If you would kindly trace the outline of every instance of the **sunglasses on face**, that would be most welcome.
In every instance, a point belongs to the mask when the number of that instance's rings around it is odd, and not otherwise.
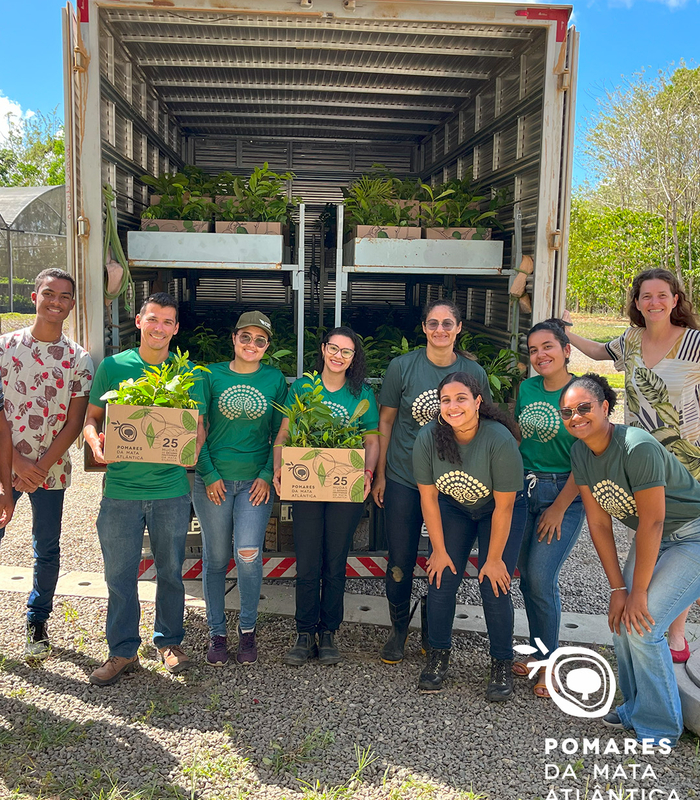
[[[575,412],[580,416],[588,415],[592,411],[593,402],[583,402],[572,408],[568,407],[562,407],[558,410],[562,420],[566,421],[570,420]]]
[[[325,346],[326,352],[330,355],[337,355],[339,352],[344,359],[349,359],[353,357],[355,351],[349,348],[340,348],[336,345],[331,343],[326,343]]]
[[[256,347],[261,349],[267,346],[270,340],[262,336],[254,336],[249,333],[246,332],[238,334],[238,340],[241,344],[246,345],[252,342]]]
[[[456,327],[456,323],[452,320],[448,319],[441,321],[433,319],[426,321],[425,326],[429,331],[434,331],[441,327],[448,332],[452,330]]]

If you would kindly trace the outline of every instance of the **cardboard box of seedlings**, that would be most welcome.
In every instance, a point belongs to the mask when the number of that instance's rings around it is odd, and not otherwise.
[[[301,500],[333,502],[364,502],[364,471],[365,465],[363,449],[308,448],[282,447],[281,500]]]
[[[106,407],[104,454],[107,461],[128,461],[190,466],[195,463],[198,410],[167,408],[152,406],[121,405],[108,403]]]

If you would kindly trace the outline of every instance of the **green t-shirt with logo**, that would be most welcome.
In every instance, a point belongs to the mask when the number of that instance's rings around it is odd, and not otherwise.
[[[523,485],[523,472],[522,461],[516,440],[504,425],[489,419],[481,419],[476,436],[467,444],[458,444],[461,464],[454,464],[447,460],[440,460],[432,431],[438,422],[432,421],[424,426],[418,433],[413,450],[413,473],[418,484],[425,485],[435,485],[439,492],[453,498],[466,508],[478,509],[491,499],[493,491],[504,492],[516,492],[521,490]]]
[[[150,463],[124,462],[116,462],[107,465],[104,495],[113,499],[136,500],[169,499],[191,493],[185,467]],[[89,403],[104,409],[108,403],[100,399],[106,392],[117,388],[121,382],[130,378],[139,379],[147,367],[152,366],[145,362],[139,354],[137,347],[106,358],[99,364],[92,384]],[[202,382],[198,379],[189,395],[199,403],[201,399],[200,388]],[[194,375],[199,376],[201,372],[197,371]]]
[[[474,361],[458,354],[454,363],[445,367],[435,365],[427,358],[426,349],[422,348],[394,358],[388,365],[378,398],[380,405],[397,409],[387,453],[386,477],[414,489],[417,483],[413,475],[412,452],[416,436],[423,426],[436,417],[439,409],[437,387],[444,377],[454,372],[464,372],[475,377],[482,390],[483,399],[491,403],[492,399],[485,370]]]
[[[674,455],[667,450],[648,431],[623,425],[615,425],[611,441],[603,453],[597,457],[582,441],[577,441],[571,449],[572,468],[576,485],[588,487],[603,510],[636,531],[640,522],[633,493],[649,488],[665,486],[666,510],[663,535],[664,539],[686,524],[700,517],[700,485]]]
[[[243,374],[232,371],[229,361],[207,365],[211,373],[205,373],[202,383],[203,408],[208,428],[206,441],[199,456],[196,470],[207,486],[217,480],[244,481],[260,478],[271,484],[273,472],[273,458],[272,445],[281,424],[282,414],[274,408],[273,403],[283,404],[287,394],[287,385],[283,374],[276,368],[262,364],[256,372]]]
[[[369,407],[359,420],[359,429],[364,432],[378,429],[378,410],[373,389],[367,384],[362,385],[359,396],[353,395],[346,382],[340,389],[334,392],[329,391],[324,384],[323,395],[323,401],[331,410],[334,415],[343,418],[346,422],[350,419],[360,401],[366,398],[369,402]],[[298,379],[290,386],[287,398],[287,405],[291,404],[296,398],[308,391],[312,384],[309,378],[303,377]]]
[[[567,431],[559,414],[559,398],[562,390],[547,391],[544,387],[544,378],[538,375],[524,381],[520,386],[515,411],[515,416],[519,423],[522,435],[520,449],[525,469],[545,473],[568,473],[571,469],[570,451],[576,439]]]

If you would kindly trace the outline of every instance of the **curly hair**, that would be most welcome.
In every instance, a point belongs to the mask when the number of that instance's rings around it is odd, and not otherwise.
[[[527,337],[528,345],[530,336],[535,333],[542,331],[551,332],[560,344],[563,349],[571,343],[566,332],[566,328],[562,320],[557,318],[551,318],[535,324],[528,332]],[[564,363],[568,365],[570,358],[566,357]]]
[[[324,368],[323,345],[328,344],[332,336],[339,335],[346,337],[352,340],[355,353],[351,363],[345,374],[347,386],[354,397],[359,397],[366,380],[366,362],[362,342],[357,334],[347,326],[341,326],[329,330],[324,336],[316,358],[315,371],[321,374]]]
[[[493,420],[505,426],[519,443],[521,439],[520,429],[514,419],[495,405],[484,400],[479,383],[473,376],[463,372],[455,372],[446,376],[437,387],[438,398],[445,385],[455,382],[460,383],[471,393],[474,399],[481,397],[482,401],[478,411],[478,417]],[[439,459],[454,464],[461,463],[458,446],[452,426],[439,420],[443,419],[439,411],[433,429],[433,435]]]
[[[572,388],[576,386],[580,386],[594,396],[598,402],[608,401],[608,417],[612,413],[617,403],[617,395],[608,382],[606,378],[595,373],[587,373],[581,376],[575,377],[562,389],[560,396],[560,405],[563,400],[565,394]]]
[[[646,327],[646,323],[642,314],[636,307],[636,302],[639,298],[643,282],[650,280],[661,280],[669,285],[671,293],[678,296],[678,300],[676,306],[671,312],[670,320],[672,325],[685,328],[700,329],[700,322],[680,282],[674,273],[662,268],[653,268],[641,272],[634,279],[629,293],[628,312],[631,323],[638,327]]]

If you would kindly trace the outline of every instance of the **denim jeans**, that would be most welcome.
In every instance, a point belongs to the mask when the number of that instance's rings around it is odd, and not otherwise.
[[[568,480],[569,473],[525,473],[536,477],[536,481],[526,477],[524,489],[518,493],[513,511],[512,528],[514,532],[522,531],[522,542],[518,563],[520,575],[520,586],[524,599],[529,626],[530,644],[535,647],[535,637],[540,638],[551,653],[558,647],[559,630],[561,617],[561,604],[558,579],[562,567],[578,539],[583,524],[584,512],[580,496],[576,497],[565,512],[561,526],[561,536],[559,540],[554,536],[548,545],[546,536],[542,541],[538,540],[537,528],[542,512],[552,505]]]
[[[613,635],[618,665],[619,686],[624,703],[616,709],[624,726],[635,730],[638,739],[649,738],[658,744],[659,739],[668,738],[673,747],[684,730],[680,699],[670,652],[664,636],[671,622],[700,596],[700,518],[662,540],[658,557],[647,593],[648,612],[655,621],[651,631],[641,636],[633,629],[629,635],[624,626],[620,625],[620,635]],[[632,546],[623,573],[625,585],[631,589],[635,561],[636,541]]]
[[[32,590],[27,601],[27,621],[32,622],[39,622],[47,620],[52,610],[55,589],[59,575],[60,561],[60,549],[59,545],[65,489],[46,490],[40,487],[28,495],[32,509],[32,537],[34,561]],[[13,489],[13,496],[15,504],[23,493]],[[3,527],[0,531],[0,542],[4,536],[5,530]]]
[[[211,636],[226,636],[226,623],[224,605],[226,575],[234,548],[236,553],[237,583],[240,595],[240,609],[239,624],[242,631],[249,631],[255,628],[263,574],[263,551],[266,529],[272,509],[274,492],[271,488],[268,503],[253,506],[250,500],[249,491],[254,481],[224,481],[226,492],[224,501],[219,506],[208,499],[204,482],[198,473],[195,477],[193,501],[196,514],[201,526],[203,550],[203,567],[202,578],[208,625]],[[242,556],[241,551],[256,550],[252,558]]]
[[[387,478],[384,496],[385,528],[388,550],[388,560],[386,576],[386,594],[389,602],[396,605],[410,601],[413,579],[413,573],[415,568],[423,520],[418,489],[409,487]]]
[[[144,531],[147,526],[157,574],[155,620],[153,642],[157,648],[180,644],[184,636],[184,589],[182,574],[186,538],[190,515],[190,495],[173,498],[149,500],[128,500],[103,497],[97,521],[97,529],[104,560],[105,578],[108,588],[108,604],[106,634],[110,656],[132,657],[137,653],[141,640],[139,633],[140,608],[137,590],[137,580]]]
[[[364,507],[362,503],[320,502],[293,502],[293,527],[297,569],[296,588],[296,609],[295,616],[297,632],[336,631],[343,621],[347,557]]]
[[[429,643],[432,648],[450,649],[452,640],[452,628],[456,604],[456,597],[473,544],[478,540],[478,566],[480,570],[487,558],[490,541],[491,525],[494,503],[490,501],[476,511],[472,511],[441,493],[438,499],[446,549],[457,571],[456,576],[448,568],[443,571],[439,590],[434,579],[428,586],[427,610]],[[480,590],[487,629],[489,635],[491,656],[500,660],[511,659],[513,655],[513,635],[514,613],[511,592],[503,593],[500,589],[496,598],[489,578],[484,578],[480,585]],[[511,577],[514,572],[521,541],[520,534],[511,530],[502,555],[503,560]]]

